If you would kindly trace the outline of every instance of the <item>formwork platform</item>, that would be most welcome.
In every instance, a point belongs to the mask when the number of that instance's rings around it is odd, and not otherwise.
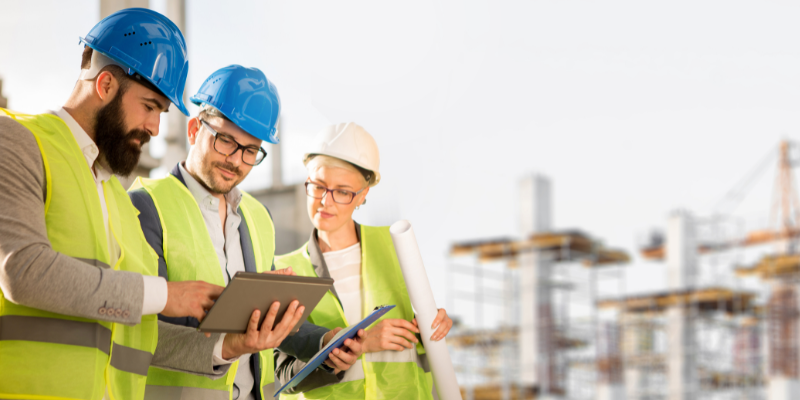
[[[787,278],[795,276],[800,276],[800,254],[786,254],[782,255],[769,255],[764,257],[757,263],[749,267],[735,269],[738,276],[756,276],[762,279],[783,278]]]
[[[757,295],[747,291],[738,291],[722,288],[708,288],[702,289],[676,291],[634,296],[621,299],[609,299],[597,301],[598,308],[605,309],[614,308],[621,309],[628,313],[641,313],[664,312],[667,308],[678,306],[695,307],[702,311],[724,311],[730,313],[738,313],[749,312],[753,308]]]
[[[534,251],[552,251],[555,256],[554,261],[565,261],[583,254],[585,266],[605,266],[629,262],[631,257],[623,250],[605,248],[584,233],[576,230],[536,234],[525,240],[516,240],[505,238],[501,238],[478,241],[456,243],[451,248],[450,255],[454,257],[475,254],[481,262],[510,261],[509,268],[517,267],[516,258],[520,253]]]

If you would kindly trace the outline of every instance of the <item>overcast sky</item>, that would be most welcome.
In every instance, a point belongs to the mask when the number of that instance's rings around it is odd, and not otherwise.
[[[555,225],[559,228],[579,228],[615,246],[635,251],[636,235],[664,223],[669,211],[683,207],[702,215],[783,138],[800,138],[800,3],[787,1],[556,1],[476,2],[454,1],[357,2],[345,1],[280,2],[192,0],[188,5],[187,39],[191,65],[186,92],[193,95],[206,75],[223,66],[234,63],[261,68],[280,90],[282,105],[285,180],[299,183],[305,176],[300,158],[305,144],[326,124],[353,121],[365,127],[376,139],[381,151],[382,183],[370,191],[369,202],[355,217],[365,224],[389,224],[398,219],[409,219],[415,228],[438,300],[445,300],[446,254],[452,241],[517,235],[517,182],[524,175],[539,171],[553,179]],[[78,76],[81,48],[77,41],[99,20],[97,1],[0,1],[0,74],[11,109],[33,113],[61,106]],[[767,221],[773,170],[769,170],[738,212],[751,221]],[[660,288],[664,269],[636,259],[630,275],[634,288]],[[250,188],[270,184],[268,162],[246,183]],[[163,0],[151,2],[153,8],[163,7]]]

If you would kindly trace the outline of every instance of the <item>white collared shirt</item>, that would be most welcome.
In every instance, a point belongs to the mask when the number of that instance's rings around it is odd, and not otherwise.
[[[235,187],[225,195],[227,215],[224,230],[219,214],[219,199],[213,195],[203,186],[179,163],[178,167],[186,185],[199,207],[218,259],[225,286],[237,272],[245,271],[243,253],[240,239],[239,229],[242,219],[238,212],[238,208],[242,198],[242,192]],[[253,373],[250,367],[250,360],[251,354],[245,354],[238,358],[240,362],[234,381],[235,388],[232,399],[249,400],[254,399],[251,392],[255,383]],[[222,358],[222,347],[225,336],[223,332],[215,345],[213,356],[213,365],[220,365],[234,362],[237,359],[227,360]]]
[[[82,152],[94,178],[100,202],[108,244],[110,260],[109,265],[114,266],[119,259],[120,248],[109,228],[109,217],[104,193],[103,182],[107,182],[112,177],[112,173],[98,160],[99,149],[95,143],[67,111],[62,108],[54,113],[64,121],[74,136]],[[142,275],[144,288],[142,315],[158,314],[166,307],[168,286],[166,280],[160,277],[146,276]]]

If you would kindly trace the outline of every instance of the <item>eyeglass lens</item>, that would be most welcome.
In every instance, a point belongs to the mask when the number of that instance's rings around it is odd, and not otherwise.
[[[343,204],[347,204],[351,203],[355,195],[355,193],[345,190],[328,189],[322,186],[309,182],[306,185],[307,194],[311,197],[318,199],[322,199],[327,191],[330,191],[333,197],[333,201],[337,203]]]
[[[215,149],[219,152],[226,155],[231,155],[239,148],[239,144],[229,137],[221,134],[217,134],[215,144]],[[259,149],[257,149],[250,147],[242,148],[243,153],[242,156],[245,163],[252,165],[256,165],[262,161],[265,156],[265,153]]]

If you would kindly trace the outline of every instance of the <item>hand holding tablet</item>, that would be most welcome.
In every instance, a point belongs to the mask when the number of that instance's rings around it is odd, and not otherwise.
[[[305,277],[271,273],[238,272],[233,278],[214,304],[198,327],[201,332],[246,333],[255,309],[259,311],[259,319],[256,326],[261,327],[267,317],[269,308],[276,302],[280,303],[271,325],[274,331],[293,301],[298,301],[297,307],[303,306],[302,317],[290,328],[293,333],[307,318],[323,296],[333,284],[333,280],[329,278]]]
[[[229,334],[225,336],[222,349],[222,358],[227,359],[232,359],[242,355],[255,353],[266,349],[278,347],[289,334],[294,326],[298,324],[306,308],[300,305],[296,299],[290,303],[280,322],[275,324],[276,318],[280,305],[277,301],[271,305],[260,329],[258,324],[261,314],[260,310],[255,310],[250,319],[246,333],[242,334]]]

